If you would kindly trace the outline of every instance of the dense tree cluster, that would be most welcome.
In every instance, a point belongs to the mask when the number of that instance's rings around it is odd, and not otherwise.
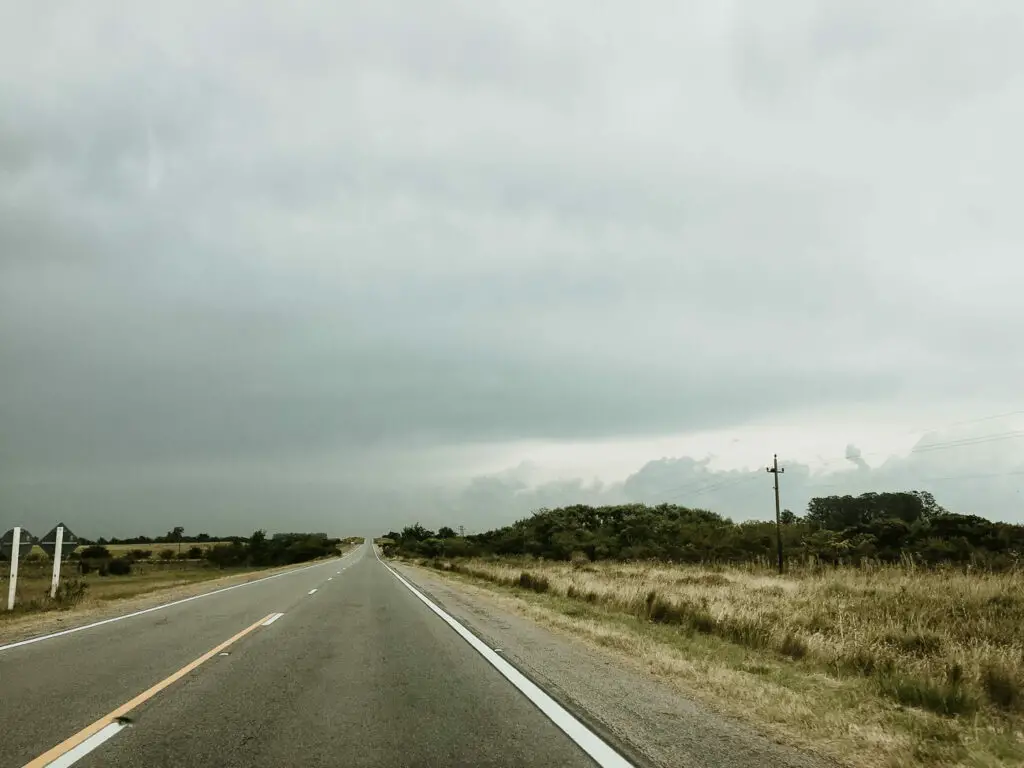
[[[245,543],[237,540],[224,544],[217,544],[207,550],[204,556],[212,563],[222,568],[245,565],[254,566],[284,565],[308,561],[337,553],[337,549],[340,539],[327,537],[326,534],[312,533],[298,533],[276,534],[268,538],[265,530],[257,530]]]
[[[776,548],[775,521],[751,521],[736,523],[711,511],[666,504],[652,507],[641,504],[598,507],[579,505],[542,510],[511,525],[476,535],[459,537],[447,526],[436,533],[418,524],[385,534],[385,551],[417,556],[526,555],[561,560],[579,557],[590,559],[657,559],[680,562],[736,562],[774,559]],[[859,563],[867,559],[892,563],[908,557],[921,564],[956,563],[1002,568],[1015,564],[1024,553],[1024,526],[989,521],[980,517],[950,513],[937,504],[930,492],[910,491],[813,498],[804,517],[785,511],[781,528],[786,557],[834,563]]]
[[[204,532],[196,534],[185,534],[183,526],[176,526],[165,535],[153,537],[142,535],[124,538],[114,537],[100,537],[94,541],[83,538],[79,539],[84,543],[88,544],[109,545],[135,544],[140,545],[183,542],[192,543],[207,543],[213,541],[221,542],[225,541],[245,543],[248,539],[243,536],[213,536]]]
[[[257,530],[247,539],[243,537],[228,537],[212,547],[204,548],[194,545],[178,555],[172,549],[163,549],[158,556],[167,562],[177,557],[184,559],[204,559],[211,564],[220,568],[250,566],[258,567],[294,564],[337,554],[341,539],[329,538],[325,533],[285,533],[275,534],[269,538],[265,530]],[[114,558],[110,550],[101,544],[92,544],[78,550],[73,557],[78,560],[83,574],[97,568],[103,576],[122,567],[121,562],[128,566],[127,573],[134,562],[151,558],[153,550],[133,549],[118,558]],[[183,537],[179,541],[190,541]]]

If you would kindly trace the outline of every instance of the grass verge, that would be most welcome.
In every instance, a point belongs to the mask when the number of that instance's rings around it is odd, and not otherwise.
[[[473,582],[505,595],[531,617],[641,661],[651,672],[668,678],[715,709],[743,719],[782,741],[809,748],[848,764],[894,768],[938,765],[984,767],[1024,764],[1024,582],[1020,573],[994,574],[952,571],[924,572],[900,567],[817,571],[781,578],[751,569],[710,569],[692,566],[470,559],[418,561],[454,578]]]

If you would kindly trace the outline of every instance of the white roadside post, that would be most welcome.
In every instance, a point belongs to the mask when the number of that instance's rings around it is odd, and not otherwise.
[[[53,558],[53,566],[50,598],[55,598],[58,587],[62,554],[62,549],[64,530],[64,526],[58,526],[56,530],[55,547]]]
[[[13,610],[15,602],[17,576],[20,553],[21,527],[16,525],[13,530],[12,548],[10,562],[10,573],[7,610]]]

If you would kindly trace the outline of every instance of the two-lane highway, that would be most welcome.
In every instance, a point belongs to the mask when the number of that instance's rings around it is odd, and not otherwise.
[[[482,655],[443,616],[381,562],[367,543],[348,556],[150,613],[0,651],[0,765],[155,766],[451,766],[571,766],[624,764],[613,752],[549,702],[539,693],[525,695]]]

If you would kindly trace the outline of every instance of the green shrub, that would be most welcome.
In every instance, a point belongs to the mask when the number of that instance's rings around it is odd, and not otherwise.
[[[549,579],[545,576],[523,571],[518,578],[516,585],[525,589],[530,589],[538,593],[543,593],[548,591],[550,587]]]
[[[112,557],[110,552],[106,547],[99,545],[90,545],[80,551],[80,557],[83,559],[108,559]]]
[[[795,660],[799,660],[805,658],[808,653],[808,646],[804,640],[791,632],[787,632],[780,646],[781,653]]]
[[[873,675],[890,675],[894,670],[894,663],[891,657],[879,654],[870,648],[865,647],[858,649],[839,658],[837,663],[838,671],[865,677],[869,677]]]
[[[760,621],[734,617],[721,623],[718,634],[736,644],[752,649],[769,648],[772,644],[772,634],[768,626]]]
[[[982,686],[990,702],[999,709],[1010,711],[1020,709],[1024,703],[1024,695],[1021,683],[1009,668],[1000,664],[991,663],[983,667],[981,677]]]
[[[963,680],[963,671],[959,664],[952,664],[947,671],[947,679],[942,682],[929,680],[903,673],[893,672],[878,677],[879,690],[884,694],[904,705],[928,710],[944,716],[952,716],[972,714],[977,708],[977,703],[965,686]]]
[[[888,634],[884,639],[886,643],[894,646],[901,651],[908,654],[920,656],[936,655],[942,650],[943,640],[939,635],[933,632],[907,632],[902,634]]]
[[[687,574],[676,579],[676,583],[681,584],[690,584],[708,586],[725,586],[731,583],[729,579],[723,575],[718,573],[703,574],[693,575]]]
[[[126,558],[114,558],[107,564],[106,569],[109,574],[117,576],[130,574],[132,570],[132,562]]]
[[[159,558],[165,562],[169,561],[174,558],[175,554],[174,549],[164,549],[159,552]]]
[[[54,601],[62,607],[70,607],[80,602],[84,598],[88,588],[88,584],[83,580],[79,578],[69,578],[61,581],[54,597]]]
[[[577,569],[585,567],[589,565],[591,561],[590,557],[584,552],[580,550],[576,550],[571,553],[570,560],[572,566]]]
[[[203,556],[203,548],[197,546],[193,546],[188,549],[187,554],[188,559],[201,559]]]
[[[679,624],[682,620],[682,615],[678,607],[652,589],[648,594],[645,602],[646,606],[646,615],[649,620],[655,623],[668,624]]]

